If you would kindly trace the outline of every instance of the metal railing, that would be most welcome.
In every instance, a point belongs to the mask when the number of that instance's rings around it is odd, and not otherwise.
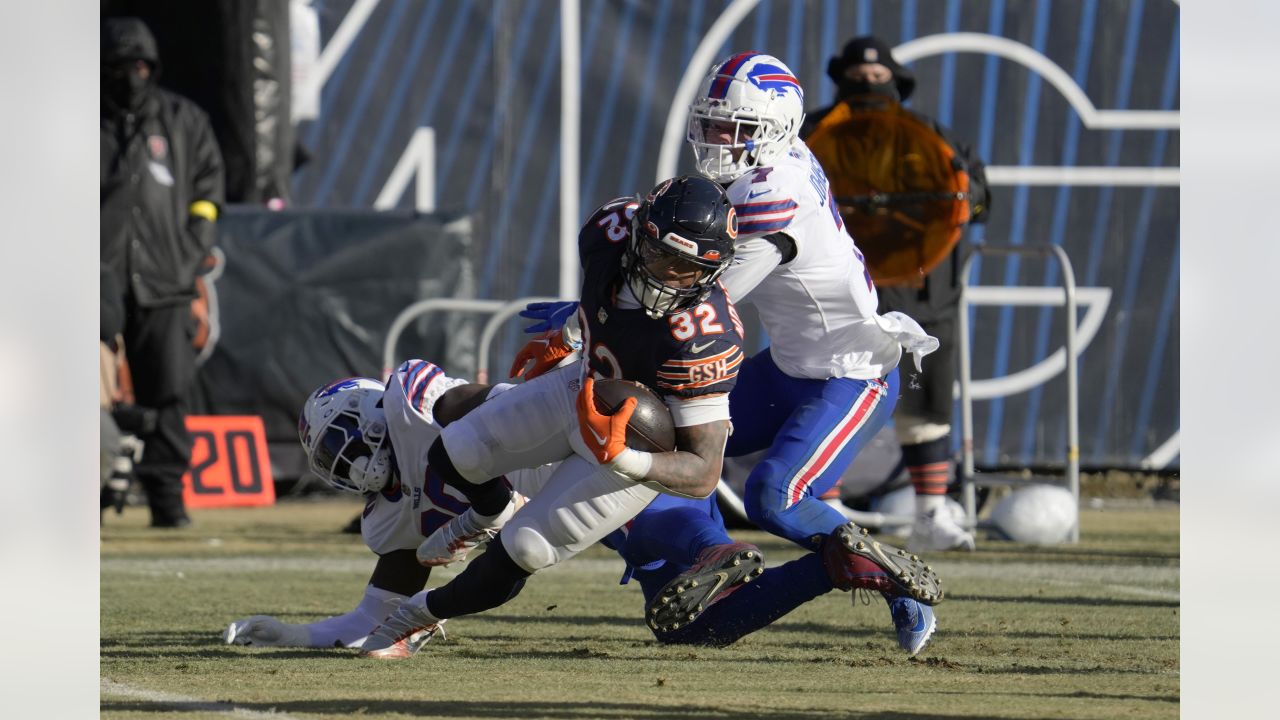
[[[427,313],[446,311],[481,313],[492,315],[482,331],[477,354],[477,382],[487,382],[488,372],[488,355],[492,341],[502,323],[508,320],[530,303],[559,300],[551,297],[532,296],[510,300],[435,298],[418,301],[406,307],[397,315],[389,329],[383,350],[383,376],[388,375],[396,365],[396,347],[401,336],[410,323]]]
[[[977,525],[975,485],[979,483],[974,466],[972,403],[974,399],[968,309],[973,305],[1000,306],[1066,306],[1065,351],[1067,434],[1066,483],[1079,507],[1079,455],[1077,341],[1077,300],[1075,278],[1071,263],[1064,250],[1058,245],[1016,246],[975,245],[973,253],[966,259],[961,272],[961,288],[958,323],[959,386],[961,407],[961,444],[962,458],[961,479],[964,507],[970,527]],[[968,279],[972,263],[977,255],[1056,258],[1062,272],[1062,282],[1059,288],[987,286],[969,286]],[[997,474],[983,474],[982,485],[1002,485],[1025,484],[1023,480]],[[1078,514],[1070,534],[1070,542],[1079,542]]]

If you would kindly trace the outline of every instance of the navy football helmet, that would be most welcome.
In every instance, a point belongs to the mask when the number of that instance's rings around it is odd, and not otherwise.
[[[623,277],[649,316],[656,319],[698,305],[706,299],[718,278],[732,261],[738,228],[735,210],[723,187],[702,176],[680,176],[661,183],[645,197],[632,217],[630,238],[623,260]]]

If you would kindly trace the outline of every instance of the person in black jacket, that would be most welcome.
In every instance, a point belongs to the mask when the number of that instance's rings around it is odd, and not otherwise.
[[[908,372],[902,379],[902,394],[895,411],[895,428],[916,495],[916,516],[908,546],[915,551],[974,549],[974,537],[949,514],[944,501],[951,464],[950,425],[952,414],[952,390],[957,371],[956,336],[961,269],[970,249],[962,237],[953,248],[933,269],[907,283],[877,283],[880,313],[897,310],[917,319],[927,333],[939,339],[942,347],[925,361],[922,373]],[[953,167],[968,174],[968,222],[986,222],[990,203],[983,162],[966,146],[955,142],[935,120],[900,107],[916,87],[914,75],[895,61],[887,44],[872,35],[852,39],[838,56],[830,59],[826,73],[837,86],[837,103],[808,114],[800,135],[807,140],[842,103],[847,111],[880,111],[905,113],[936,133],[954,152]],[[854,234],[860,246],[872,239]],[[907,158],[896,158],[894,167],[907,164]]]
[[[101,259],[122,291],[125,310],[124,338],[137,404],[155,410],[156,429],[141,436],[146,448],[135,471],[149,498],[152,527],[179,527],[191,524],[183,506],[181,478],[189,463],[192,443],[185,427],[186,395],[195,375],[191,300],[197,296],[195,281],[198,268],[215,241],[214,224],[225,197],[221,155],[205,113],[190,101],[156,87],[160,65],[154,37],[143,22],[135,18],[106,18],[101,25]]]

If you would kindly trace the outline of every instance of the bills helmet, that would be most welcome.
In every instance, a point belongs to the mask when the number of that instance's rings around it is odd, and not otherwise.
[[[738,53],[716,65],[701,83],[698,95],[690,108],[687,139],[694,151],[698,173],[727,185],[754,168],[772,165],[786,151],[798,136],[805,115],[803,91],[792,71],[777,58],[756,52]]]
[[[706,299],[718,278],[733,259],[734,241],[738,235],[736,212],[723,188],[710,180],[696,176],[682,176],[662,182],[645,197],[631,219],[630,237],[622,263],[624,279],[649,316],[656,319],[698,305]]]
[[[384,384],[369,378],[348,378],[320,387],[307,398],[299,418],[299,437],[307,456],[310,470],[337,489],[358,493],[375,492],[383,489],[393,475],[394,459],[388,437],[386,420],[382,405]]]

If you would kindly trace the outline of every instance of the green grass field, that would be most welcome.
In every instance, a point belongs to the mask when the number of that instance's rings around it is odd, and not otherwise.
[[[433,642],[409,662],[361,661],[349,650],[254,649],[222,645],[220,631],[233,619],[262,612],[300,623],[349,610],[359,598],[375,561],[357,537],[336,532],[359,508],[353,501],[289,502],[272,508],[197,512],[187,531],[149,531],[144,508],[107,516],[101,543],[101,711],[106,718],[288,717],[603,718],[847,718],[1124,718],[1177,717],[1179,710],[1179,534],[1177,509],[1084,511],[1081,544],[1042,550],[990,541],[973,554],[939,554],[932,563],[943,579],[949,596],[938,608],[939,628],[928,649],[912,660],[897,650],[885,604],[854,605],[850,594],[831,592],[726,650],[658,646],[642,622],[639,586],[618,586],[622,562],[602,547],[533,578],[516,600],[485,615],[453,620],[445,642]],[[795,557],[799,551],[769,535],[737,533],[762,547],[771,566]],[[436,571],[432,586],[452,574]]]

